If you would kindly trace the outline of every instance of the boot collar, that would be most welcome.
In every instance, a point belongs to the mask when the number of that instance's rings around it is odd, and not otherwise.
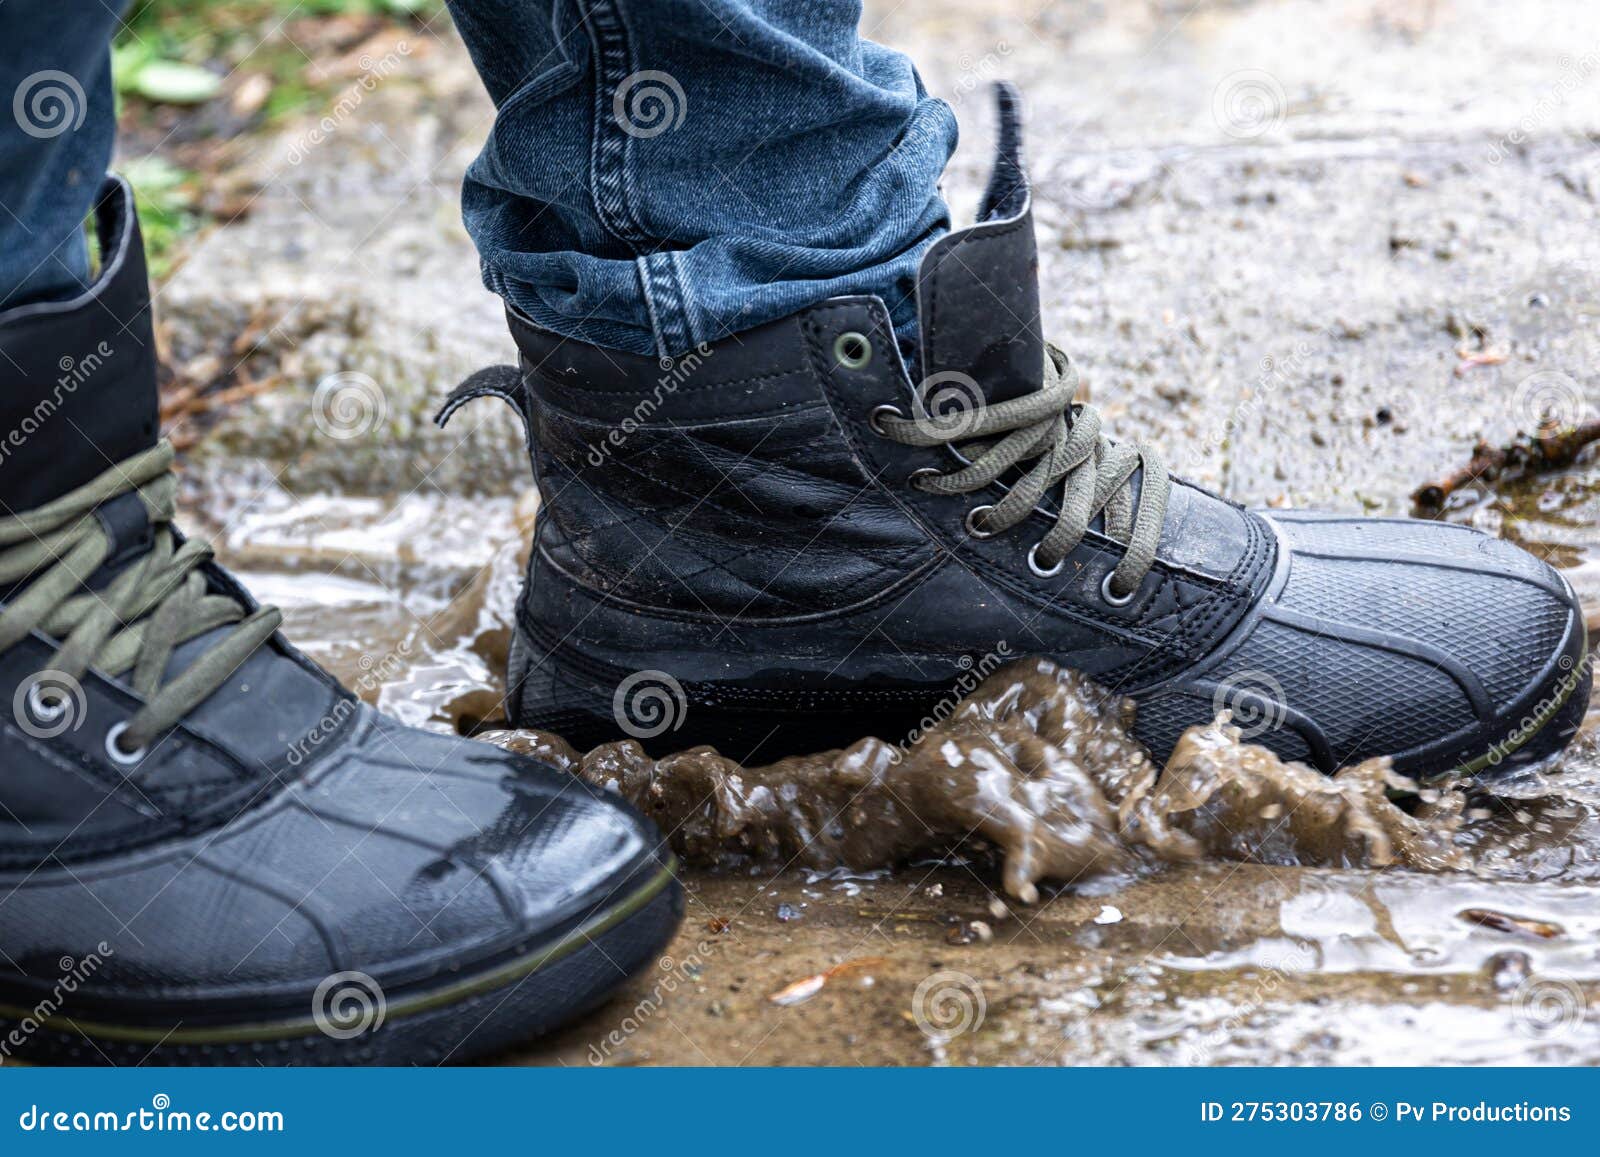
[[[0,513],[18,513],[38,506],[92,480],[111,464],[154,446],[158,433],[158,393],[148,285],[142,243],[130,188],[120,177],[107,178],[95,211],[102,268],[92,286],[71,300],[23,305],[0,314]]]

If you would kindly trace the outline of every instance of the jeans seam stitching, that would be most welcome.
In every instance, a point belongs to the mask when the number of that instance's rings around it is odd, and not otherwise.
[[[682,252],[678,250],[668,250],[667,255],[678,311],[680,315],[685,348],[693,347],[703,340],[701,329],[695,322],[693,307],[693,300],[688,289],[690,283],[681,264]]]
[[[651,281],[651,271],[648,259],[643,256],[635,258],[635,265],[639,276],[640,286],[652,332],[658,359],[664,359],[669,356],[665,339],[665,333],[660,318]]]
[[[594,172],[591,194],[598,220],[609,233],[638,250],[644,236],[633,210],[626,177],[626,134],[610,135],[607,128],[606,93],[615,93],[628,74],[617,75],[616,66],[619,60],[623,69],[628,68],[632,59],[631,45],[620,5],[612,0],[588,0],[581,5],[584,21],[590,30],[595,60],[595,86],[592,128],[591,166]]]
[[[663,262],[659,253],[644,254],[640,251],[648,239],[634,208],[627,158],[630,138],[607,112],[607,93],[617,93],[636,63],[621,0],[589,0],[582,8],[594,44],[596,85],[593,110],[591,163],[594,173],[592,197],[600,225],[633,249],[658,357],[667,358],[696,343],[688,309],[686,285],[670,251]]]
[[[683,280],[677,275],[674,251],[638,256],[636,263],[640,269],[648,310],[660,358],[667,358],[696,344],[689,318]]]

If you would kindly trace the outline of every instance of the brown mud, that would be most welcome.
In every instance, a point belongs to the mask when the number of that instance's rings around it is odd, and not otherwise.
[[[999,858],[1005,891],[1025,904],[1037,903],[1040,883],[1073,884],[1090,877],[1213,858],[1327,867],[1446,866],[1456,859],[1449,842],[1465,800],[1460,792],[1431,792],[1413,817],[1390,800],[1388,792],[1416,788],[1376,759],[1327,777],[1244,742],[1226,718],[1184,735],[1163,770],[1128,732],[1135,711],[1132,701],[1110,695],[1076,673],[1038,659],[1013,664],[989,677],[943,721],[902,748],[870,736],[847,748],[746,768],[704,747],[654,760],[633,740],[607,744],[580,756],[559,737],[536,732],[490,731],[480,737],[538,757],[625,797],[654,819],[683,860],[698,867],[755,871],[895,868],[917,857],[968,855]]]

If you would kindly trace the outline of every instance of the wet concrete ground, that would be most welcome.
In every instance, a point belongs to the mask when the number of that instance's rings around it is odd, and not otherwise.
[[[1568,420],[1594,415],[1600,335],[1600,11],[1578,4],[1457,2],[1050,4],[870,3],[871,34],[915,53],[931,89],[956,103],[966,142],[947,184],[959,216],[969,212],[986,165],[987,78],[1010,76],[1027,92],[1049,331],[1074,354],[1114,433],[1156,440],[1176,469],[1247,501],[1405,514],[1411,489],[1461,466],[1480,437],[1499,444],[1553,410]],[[1479,801],[1457,837],[1461,868],[1309,868],[1210,861],[1105,877],[1027,908],[1000,896],[1000,878],[978,849],[963,864],[917,864],[865,879],[689,874],[689,919],[659,967],[581,1025],[512,1059],[537,1063],[1597,1063],[1600,1051],[1600,763],[1588,742],[1518,801]],[[426,413],[460,375],[511,350],[455,215],[455,186],[491,114],[460,48],[445,36],[418,53],[294,164],[295,131],[260,155],[261,192],[250,218],[208,236],[159,297],[170,356],[179,361],[226,353],[279,386],[197,428],[189,466],[189,508],[264,599],[286,607],[291,635],[358,689],[414,720],[491,716],[520,537],[533,514],[514,424],[485,404],[435,433]],[[1463,501],[1450,512],[1540,550],[1565,567],[1600,615],[1600,468],[1578,467]],[[1479,908],[1524,919],[1484,923]]]

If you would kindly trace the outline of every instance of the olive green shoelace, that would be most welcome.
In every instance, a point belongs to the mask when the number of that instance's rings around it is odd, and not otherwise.
[[[280,612],[267,606],[251,612],[227,595],[211,592],[200,568],[213,556],[209,545],[191,540],[177,546],[170,524],[175,515],[176,479],[171,472],[174,451],[166,442],[116,464],[91,482],[37,509],[0,519],[0,586],[26,582],[0,613],[0,652],[5,652],[35,629],[61,642],[49,666],[77,681],[92,667],[113,678],[130,675],[126,682],[144,702],[117,740],[124,754],[141,749],[214,693],[281,624]],[[137,492],[154,529],[152,548],[97,592],[84,591],[84,583],[105,563],[112,546],[93,512],[100,505],[127,492]],[[230,623],[237,625],[170,681],[162,680],[175,647]]]
[[[974,410],[954,416],[924,413],[910,418],[885,414],[875,423],[891,440],[914,447],[954,444],[970,464],[952,474],[923,473],[914,484],[932,494],[968,494],[987,487],[1020,463],[1036,462],[999,502],[982,510],[972,526],[985,537],[1011,529],[1027,518],[1052,486],[1064,481],[1056,522],[1035,547],[1033,561],[1043,571],[1052,571],[1079,545],[1095,516],[1103,511],[1106,535],[1126,546],[1112,577],[1110,594],[1119,599],[1128,597],[1139,587],[1155,558],[1170,491],[1170,479],[1155,450],[1145,445],[1115,444],[1100,436],[1101,420],[1093,406],[1072,406],[1078,377],[1065,354],[1049,346],[1042,389],[1026,396],[994,404],[978,403]],[[1143,474],[1137,504],[1129,481],[1142,464]]]

